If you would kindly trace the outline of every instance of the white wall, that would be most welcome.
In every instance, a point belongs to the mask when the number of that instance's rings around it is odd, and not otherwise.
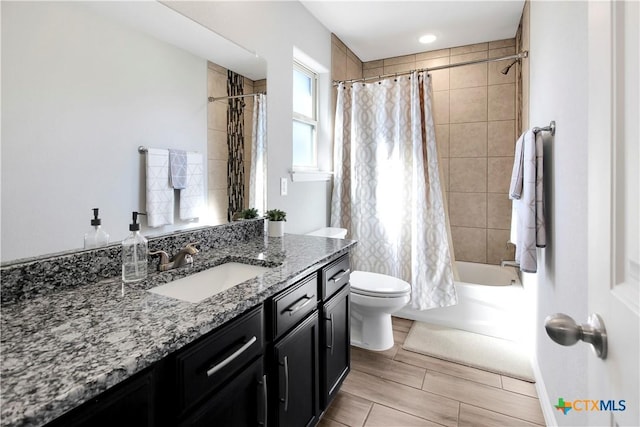
[[[92,208],[99,207],[104,226],[116,242],[127,235],[132,210],[144,210],[141,174],[143,164],[137,146],[176,147],[206,153],[207,73],[206,61],[174,47],[112,22],[77,4],[57,2],[2,2],[2,260],[82,247],[84,233],[88,231]]]
[[[279,181],[281,177],[289,177],[292,160],[292,75],[294,47],[305,53],[327,70],[331,69],[331,34],[298,2],[171,2],[167,5],[263,57],[267,60],[268,99],[267,103],[268,143],[268,207],[282,209],[287,212],[286,233],[304,233],[327,225],[331,185],[327,182],[289,182],[288,196],[279,196]],[[329,165],[331,156],[330,148],[332,132],[331,87],[329,72],[320,75],[319,96],[320,145],[324,149],[319,153],[321,164]]]
[[[565,348],[553,342],[547,337],[543,324],[546,316],[558,312],[564,312],[579,322],[586,322],[587,314],[587,165],[586,143],[587,139],[587,2],[545,2],[531,1],[530,7],[530,126],[547,126],[552,119],[557,122],[555,139],[545,147],[546,211],[548,226],[548,248],[539,251],[540,264],[537,276],[525,275],[526,285],[537,289],[538,311],[536,317],[536,356],[549,401],[541,400],[541,404],[549,409],[546,415],[556,418],[550,422],[560,425],[584,425],[588,422],[583,413],[573,411],[566,416],[551,407],[561,396],[567,400],[595,398],[599,396],[587,396],[587,358],[589,350],[584,344]]]

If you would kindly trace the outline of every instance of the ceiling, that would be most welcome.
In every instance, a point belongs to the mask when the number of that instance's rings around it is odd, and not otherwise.
[[[301,0],[302,4],[326,27],[346,44],[362,61],[367,61],[405,55],[414,53],[515,37],[525,0],[481,1],[326,1]],[[420,44],[417,38],[428,33],[436,35],[438,40],[430,44]]]

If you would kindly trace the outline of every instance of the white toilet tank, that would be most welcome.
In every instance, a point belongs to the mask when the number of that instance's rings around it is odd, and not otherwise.
[[[332,238],[338,238],[342,239],[346,238],[347,230],[343,228],[329,227],[325,227],[306,234],[308,235],[325,237]]]

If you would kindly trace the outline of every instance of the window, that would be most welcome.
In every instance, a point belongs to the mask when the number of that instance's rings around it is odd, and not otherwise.
[[[298,63],[294,61],[293,78],[293,168],[299,170],[318,170],[317,149],[317,74]]]

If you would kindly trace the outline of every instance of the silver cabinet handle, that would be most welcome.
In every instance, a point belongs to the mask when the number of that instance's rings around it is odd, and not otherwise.
[[[284,366],[285,384],[285,397],[280,399],[281,402],[284,402],[284,407],[285,413],[288,409],[289,395],[289,375],[288,362],[288,358],[289,357],[285,356],[282,364],[279,365]]]
[[[568,315],[561,313],[548,316],[545,320],[545,328],[548,335],[552,340],[559,344],[566,346],[571,346],[581,340],[587,343],[591,344],[597,356],[602,359],[606,359],[607,353],[607,334],[601,317],[597,314],[591,314],[586,324],[579,325]]]
[[[313,301],[313,295],[311,296],[306,295],[301,299],[306,299],[306,301],[302,302],[302,301],[294,306],[288,308],[284,311],[288,311],[290,316],[294,315],[293,314],[301,309],[306,306]]]
[[[258,423],[259,426],[267,427],[268,417],[268,395],[267,378],[266,374],[262,376],[262,380],[258,383],[262,385],[263,407],[263,421]]]
[[[257,337],[253,336],[248,342],[243,345],[237,350],[226,358],[221,362],[213,366],[206,371],[207,376],[210,377],[230,363],[246,350],[254,343],[257,341]]]
[[[333,283],[340,282],[346,275],[347,277],[350,273],[350,269],[345,269],[347,270],[342,270],[328,280],[331,282],[335,282]]]
[[[333,356],[334,350],[334,340],[335,336],[334,329],[334,315],[335,314],[331,313],[329,318],[324,319],[327,320],[331,323],[331,330],[330,328],[331,334],[331,340],[330,338],[331,345],[327,345],[326,347],[330,349],[330,353],[332,357]]]

